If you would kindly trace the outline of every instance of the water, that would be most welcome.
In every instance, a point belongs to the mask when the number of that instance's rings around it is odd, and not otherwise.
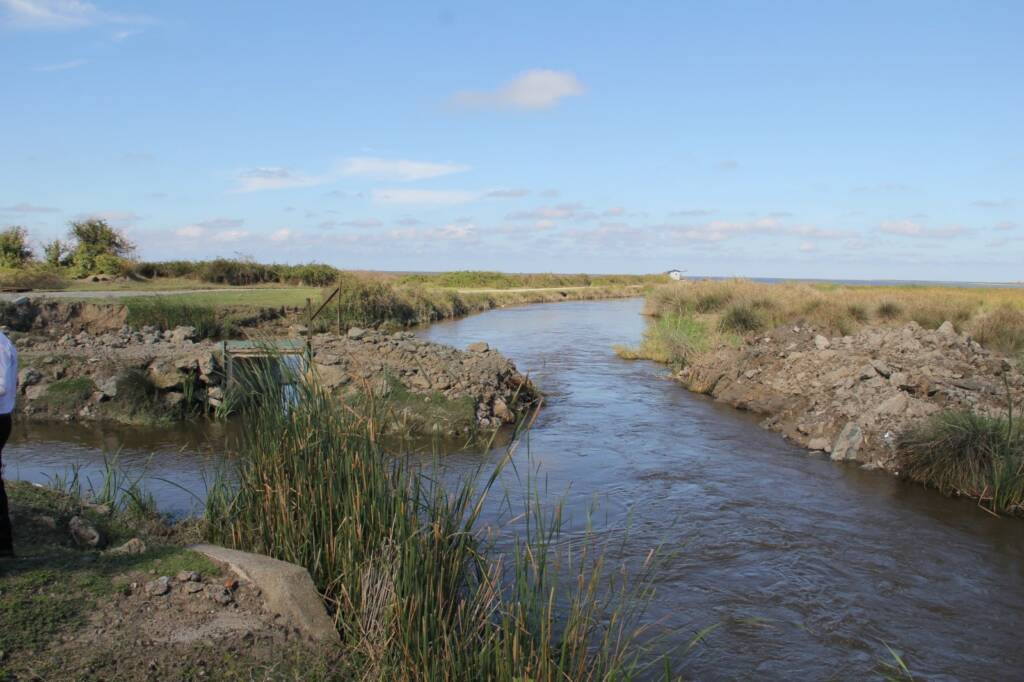
[[[597,531],[624,542],[610,558],[641,557],[660,544],[667,559],[656,579],[657,597],[649,616],[660,621],[673,642],[686,644],[702,628],[719,625],[681,661],[681,672],[691,679],[844,679],[878,676],[879,661],[889,659],[883,641],[901,653],[919,679],[1013,679],[1024,671],[1024,521],[993,518],[967,501],[954,501],[880,473],[810,455],[757,426],[755,418],[688,393],[664,377],[664,369],[654,363],[621,361],[610,350],[615,343],[636,343],[642,332],[641,301],[622,300],[541,305],[503,309],[433,326],[420,335],[459,347],[483,339],[509,356],[543,388],[548,398],[528,439],[529,452],[554,495],[565,493],[566,507],[578,529],[591,505],[598,504]],[[36,479],[73,461],[102,462],[100,443],[113,448],[124,432],[123,457],[139,468],[153,450],[150,471],[202,490],[202,474],[216,463],[216,446],[196,452],[196,444],[223,437],[195,426],[148,435],[117,429],[99,433],[74,427],[40,427],[12,442],[4,456],[14,474]],[[469,452],[450,456],[449,464],[469,471],[498,454]],[[181,490],[165,485],[157,497],[165,505],[184,510],[193,503]],[[526,462],[525,443],[516,458]]]

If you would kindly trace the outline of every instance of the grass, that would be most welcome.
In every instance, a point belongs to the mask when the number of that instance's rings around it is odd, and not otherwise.
[[[1024,433],[1009,409],[1006,417],[992,417],[970,412],[943,412],[900,436],[896,452],[900,473],[906,478],[934,488],[947,495],[963,495],[978,499],[980,504],[996,513],[1024,514]]]
[[[652,316],[682,315],[713,316],[723,330],[740,334],[792,324],[812,325],[828,335],[847,335],[865,325],[916,322],[926,329],[934,329],[949,320],[958,329],[974,335],[982,344],[1008,354],[1019,354],[1024,348],[1024,288],[968,288],[932,286],[853,286],[829,284],[797,283],[764,284],[740,279],[670,283],[652,288],[647,295],[645,312]]]
[[[95,387],[91,379],[83,377],[59,380],[49,385],[41,397],[40,402],[49,408],[64,411],[77,409],[85,403],[93,394]]]
[[[679,367],[689,364],[695,356],[709,349],[712,335],[707,324],[693,316],[679,315],[674,314],[655,319],[646,328],[639,348],[631,348],[620,346],[615,348],[616,354],[625,359],[648,359]]]
[[[476,679],[587,680],[625,679],[640,671],[643,631],[635,624],[647,594],[643,575],[632,581],[610,570],[578,537],[569,556],[559,551],[560,512],[542,513],[535,494],[517,520],[528,532],[514,539],[506,555],[494,555],[479,525],[485,500],[511,456],[511,450],[492,471],[442,486],[432,473],[382,450],[380,410],[370,404],[364,412],[344,407],[314,383],[299,382],[297,400],[285,411],[274,399],[249,409],[233,484],[219,483],[209,492],[206,516],[211,540],[305,565],[332,612],[346,652],[343,658],[365,679]],[[276,395],[272,384],[262,394]]]

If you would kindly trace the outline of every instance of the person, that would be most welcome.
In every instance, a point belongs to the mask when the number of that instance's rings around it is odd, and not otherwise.
[[[17,379],[18,365],[16,348],[4,333],[0,330],[0,557],[13,557],[13,535],[8,506],[8,502],[3,481],[3,467],[2,452],[12,430],[12,417],[17,389]]]

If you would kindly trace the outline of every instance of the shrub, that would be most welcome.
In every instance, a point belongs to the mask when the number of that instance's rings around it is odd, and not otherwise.
[[[732,298],[730,292],[709,292],[698,296],[695,303],[694,308],[698,313],[711,313],[719,311],[729,303]]]
[[[953,302],[944,302],[932,303],[917,304],[909,310],[909,317],[926,329],[936,329],[946,321],[950,321],[958,330],[971,317],[972,309],[969,305]]]
[[[1024,311],[1008,304],[1004,304],[976,321],[972,330],[972,334],[978,342],[987,347],[1009,355],[1024,353]]]
[[[27,231],[21,226],[12,226],[0,231],[0,267],[9,268],[21,268],[34,259],[34,255],[28,244]]]
[[[241,259],[234,260],[228,259],[214,259],[216,260],[201,263],[198,273],[200,279],[207,282],[243,286],[247,286],[264,283],[278,282],[278,276],[273,267],[256,263],[249,260]]]
[[[35,263],[17,270],[10,271],[0,274],[0,287],[18,289],[44,289],[53,290],[66,288],[68,283],[59,270],[48,265]]]
[[[45,244],[43,248],[44,260],[48,265],[55,267],[63,266],[67,264],[66,260],[70,251],[69,245],[59,239],[56,239]]]
[[[733,304],[726,311],[719,321],[719,330],[723,332],[731,332],[741,334],[757,331],[763,326],[763,320],[757,311],[752,307],[746,304]]]
[[[615,348],[617,354],[625,359],[648,359],[673,365],[677,367],[682,367],[690,363],[696,355],[707,350],[710,344],[710,333],[706,324],[690,315],[666,315],[651,321],[645,330],[639,349],[620,347]]]
[[[977,498],[997,512],[1024,512],[1024,440],[1021,429],[1008,418],[990,417],[970,412],[946,412],[938,414],[919,426],[901,435],[897,443],[896,455],[902,476],[935,488],[947,495],[962,494]]]
[[[876,310],[877,317],[887,320],[895,320],[902,316],[903,310],[899,304],[891,301],[886,301],[879,304]]]
[[[866,306],[859,304],[849,304],[846,309],[848,315],[854,320],[859,323],[865,323],[869,321],[869,316]]]
[[[73,242],[68,260],[77,276],[86,276],[92,274],[99,274],[98,261],[110,268],[113,262],[111,258],[119,260],[129,259],[136,247],[121,232],[109,226],[104,219],[88,219],[71,223],[70,236]]]

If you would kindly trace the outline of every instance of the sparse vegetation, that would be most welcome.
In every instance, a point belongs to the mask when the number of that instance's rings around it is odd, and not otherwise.
[[[82,405],[91,397],[95,387],[91,379],[84,377],[65,379],[57,381],[49,385],[40,400],[44,405],[55,410],[70,411]]]
[[[35,256],[28,244],[27,231],[21,226],[10,226],[0,232],[0,267],[7,268],[21,268],[33,260]]]
[[[719,331],[743,334],[759,330],[763,325],[763,321],[758,311],[749,305],[737,303],[730,306],[719,320]]]
[[[620,346],[615,348],[616,354],[625,359],[649,359],[679,367],[689,364],[695,356],[709,349],[711,337],[707,324],[693,316],[677,315],[673,314],[653,320],[645,330],[640,347],[635,349]]]

